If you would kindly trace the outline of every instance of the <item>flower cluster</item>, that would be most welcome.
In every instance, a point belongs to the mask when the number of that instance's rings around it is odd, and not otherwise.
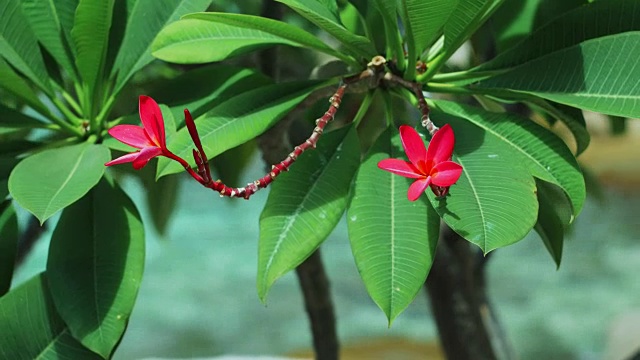
[[[449,187],[456,183],[461,175],[463,168],[458,164],[451,161],[455,140],[452,128],[447,124],[435,132],[427,150],[422,139],[415,129],[406,125],[400,126],[400,135],[403,147],[409,161],[398,159],[385,159],[378,163],[378,168],[404,177],[416,179],[410,186],[407,193],[409,201],[415,201],[423,194],[427,187],[431,186],[432,191],[438,196],[445,196],[448,192]]]

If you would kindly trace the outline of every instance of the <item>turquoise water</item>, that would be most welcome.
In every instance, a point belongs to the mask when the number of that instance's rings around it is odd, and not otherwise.
[[[181,183],[178,212],[169,225],[166,236],[162,240],[152,228],[147,228],[147,263],[140,294],[126,335],[114,358],[123,360],[150,357],[190,358],[230,354],[281,354],[310,347],[311,342],[306,317],[295,277],[290,273],[277,282],[270,292],[266,308],[257,298],[255,284],[259,215],[268,191],[259,193],[249,201],[224,199],[186,179]],[[566,244],[563,262],[559,272],[537,237],[533,235],[514,245],[496,252],[488,268],[491,297],[499,316],[522,359],[568,359],[598,359],[605,350],[608,329],[613,320],[628,311],[640,309],[640,229],[636,215],[640,212],[640,191],[607,190],[605,204],[589,200]],[[428,311],[427,301],[422,294],[389,328],[383,314],[368,297],[354,265],[343,220],[323,246],[323,256],[331,281],[339,324],[339,334],[343,343],[382,337],[403,337],[418,341],[435,340],[437,335]],[[16,276],[18,283],[45,268],[47,242],[42,240]],[[140,187],[136,181],[127,181],[125,188],[140,207],[144,218],[148,218]],[[256,173],[246,175],[247,181],[260,174]],[[257,161],[253,169],[262,169]]]

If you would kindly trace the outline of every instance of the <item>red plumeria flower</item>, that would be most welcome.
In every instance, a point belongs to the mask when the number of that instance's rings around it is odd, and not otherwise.
[[[117,140],[140,150],[125,155],[106,163],[106,166],[132,162],[135,169],[140,169],[146,165],[152,158],[162,155],[166,156],[170,153],[166,145],[164,122],[161,111],[158,105],[152,98],[143,95],[139,97],[139,113],[143,127],[132,125],[118,125],[112,128],[107,132]]]
[[[433,192],[438,196],[446,195],[449,187],[458,181],[463,169],[461,165],[451,161],[455,140],[452,128],[447,123],[434,134],[427,150],[422,139],[415,129],[406,125],[400,126],[400,135],[405,152],[410,161],[409,162],[399,159],[386,159],[379,162],[378,167],[383,170],[406,177],[417,179],[408,189],[408,199],[415,202],[430,184]]]

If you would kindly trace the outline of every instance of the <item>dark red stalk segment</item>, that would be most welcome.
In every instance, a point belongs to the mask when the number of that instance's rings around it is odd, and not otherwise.
[[[282,171],[288,171],[289,168],[301,154],[310,148],[315,148],[318,141],[326,126],[334,117],[339,107],[345,92],[348,83],[345,82],[339,86],[337,90],[329,100],[330,106],[323,116],[316,120],[316,125],[310,137],[303,143],[295,147],[293,151],[281,162],[272,166],[272,170],[268,174],[244,187],[238,188],[233,188],[226,185],[220,181],[212,181],[206,155],[201,144],[193,121],[187,111],[185,111],[185,120],[190,134],[198,150],[193,149],[193,154],[197,167],[197,173],[192,169],[186,161],[172,154],[168,157],[181,163],[194,179],[201,183],[205,186],[219,192],[221,196],[236,197],[247,199],[257,191],[268,186]]]
[[[185,121],[187,128],[192,139],[198,150],[193,150],[194,159],[198,167],[198,172],[202,177],[206,184],[211,180],[210,170],[208,160],[201,143],[197,130],[195,123],[188,109],[184,109]]]
[[[432,136],[439,128],[431,121],[430,116],[430,109],[423,94],[422,89],[422,85],[418,83],[408,81],[402,78],[391,73],[386,73],[383,78],[388,81],[397,83],[409,89],[413,92],[417,99],[418,103],[418,107],[422,114],[421,121],[422,126],[426,128]]]

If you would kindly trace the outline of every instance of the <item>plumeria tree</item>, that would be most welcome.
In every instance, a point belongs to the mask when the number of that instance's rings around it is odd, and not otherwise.
[[[153,171],[158,182],[147,185],[148,197],[158,227],[162,228],[173,209],[175,174],[187,172],[192,179],[221,196],[249,199],[258,189],[270,188],[260,220],[256,291],[263,302],[275,280],[295,269],[306,301],[318,359],[338,358],[338,344],[329,290],[318,249],[345,213],[354,260],[371,298],[392,323],[426,285],[444,349],[451,359],[509,357],[509,346],[486,325],[495,320],[483,290],[482,270],[491,251],[513,244],[535,229],[558,267],[561,261],[564,233],[581,211],[586,195],[584,178],[576,157],[590,144],[581,109],[624,117],[640,117],[637,58],[640,52],[640,6],[633,0],[584,1],[502,0],[265,0],[262,16],[210,11],[206,0],[54,0],[4,0],[0,5],[0,192],[0,325],[2,358],[111,358],[124,333],[141,282],[144,263],[144,232],[136,206],[118,186],[127,162],[136,170]],[[21,285],[10,286],[20,235],[14,210],[18,204],[43,224],[60,212],[50,243],[46,271]],[[239,188],[225,169],[241,165],[256,138],[268,168],[265,175]],[[451,60],[460,49],[473,54],[471,63],[461,67]],[[267,50],[276,46],[289,57]],[[571,136],[559,137],[558,128]]]

